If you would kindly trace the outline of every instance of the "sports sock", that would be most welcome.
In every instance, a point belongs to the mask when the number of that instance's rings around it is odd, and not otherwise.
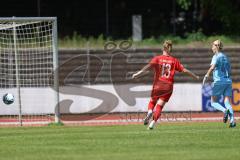
[[[152,110],[152,112],[155,106],[156,102],[152,100],[151,99],[148,105],[148,110]]]
[[[159,105],[156,105],[156,110],[155,110],[153,118],[156,123],[159,118],[161,114],[162,109],[163,107]]]
[[[220,111],[225,112],[226,109],[221,105],[217,102],[211,102],[211,106]]]
[[[153,113],[153,112],[150,108],[150,111],[149,109],[147,115],[149,115]]]
[[[151,123],[150,123],[148,128],[151,129],[153,129],[155,124],[155,121],[153,120],[152,119]]]
[[[234,113],[231,105],[229,101],[228,100],[224,102],[226,108],[229,110],[230,114],[230,123],[234,122]]]

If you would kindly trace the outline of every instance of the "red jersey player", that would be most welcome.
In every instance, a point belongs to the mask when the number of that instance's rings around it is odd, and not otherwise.
[[[196,75],[190,71],[183,67],[183,66],[179,61],[179,60],[171,56],[172,44],[171,40],[166,40],[163,45],[163,54],[159,56],[154,57],[150,62],[149,64],[148,64],[139,71],[132,75],[132,79],[137,78],[141,75],[144,74],[151,69],[153,69],[155,74],[154,75],[154,79],[153,86],[151,94],[151,99],[148,106],[148,112],[146,117],[144,120],[144,125],[148,124],[150,119],[153,115],[153,119],[151,123],[149,125],[148,129],[153,129],[155,124],[159,118],[161,114],[161,112],[164,106],[171,96],[173,91],[174,76],[176,71],[186,73],[192,77],[198,80],[199,76]],[[153,109],[156,108],[154,114],[154,116],[153,113]]]

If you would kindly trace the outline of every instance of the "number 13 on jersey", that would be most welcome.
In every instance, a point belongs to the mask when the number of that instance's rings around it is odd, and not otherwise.
[[[169,78],[171,71],[171,64],[165,63],[164,62],[161,66],[161,77]]]

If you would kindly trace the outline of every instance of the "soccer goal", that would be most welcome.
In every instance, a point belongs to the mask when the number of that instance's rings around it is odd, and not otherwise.
[[[10,123],[22,125],[26,123],[42,123],[52,121],[59,122],[59,109],[58,104],[59,100],[58,85],[58,75],[57,71],[58,61],[57,38],[57,19],[54,17],[13,17],[11,18],[0,18],[0,93],[1,97],[6,93],[10,93],[14,95],[14,103],[9,105],[5,104],[1,98],[0,106],[0,123]]]

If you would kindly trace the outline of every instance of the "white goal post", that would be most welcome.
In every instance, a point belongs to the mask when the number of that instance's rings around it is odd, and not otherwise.
[[[0,116],[4,116],[9,115],[17,117],[18,122],[21,126],[24,122],[24,117],[27,115],[55,115],[55,122],[60,122],[60,116],[58,103],[59,101],[58,76],[58,57],[57,34],[57,17],[14,17],[10,18],[6,17],[7,18],[0,18],[0,94],[1,98],[5,93],[11,93],[14,95],[15,99],[14,103],[10,105],[3,104],[2,98],[0,104]]]

